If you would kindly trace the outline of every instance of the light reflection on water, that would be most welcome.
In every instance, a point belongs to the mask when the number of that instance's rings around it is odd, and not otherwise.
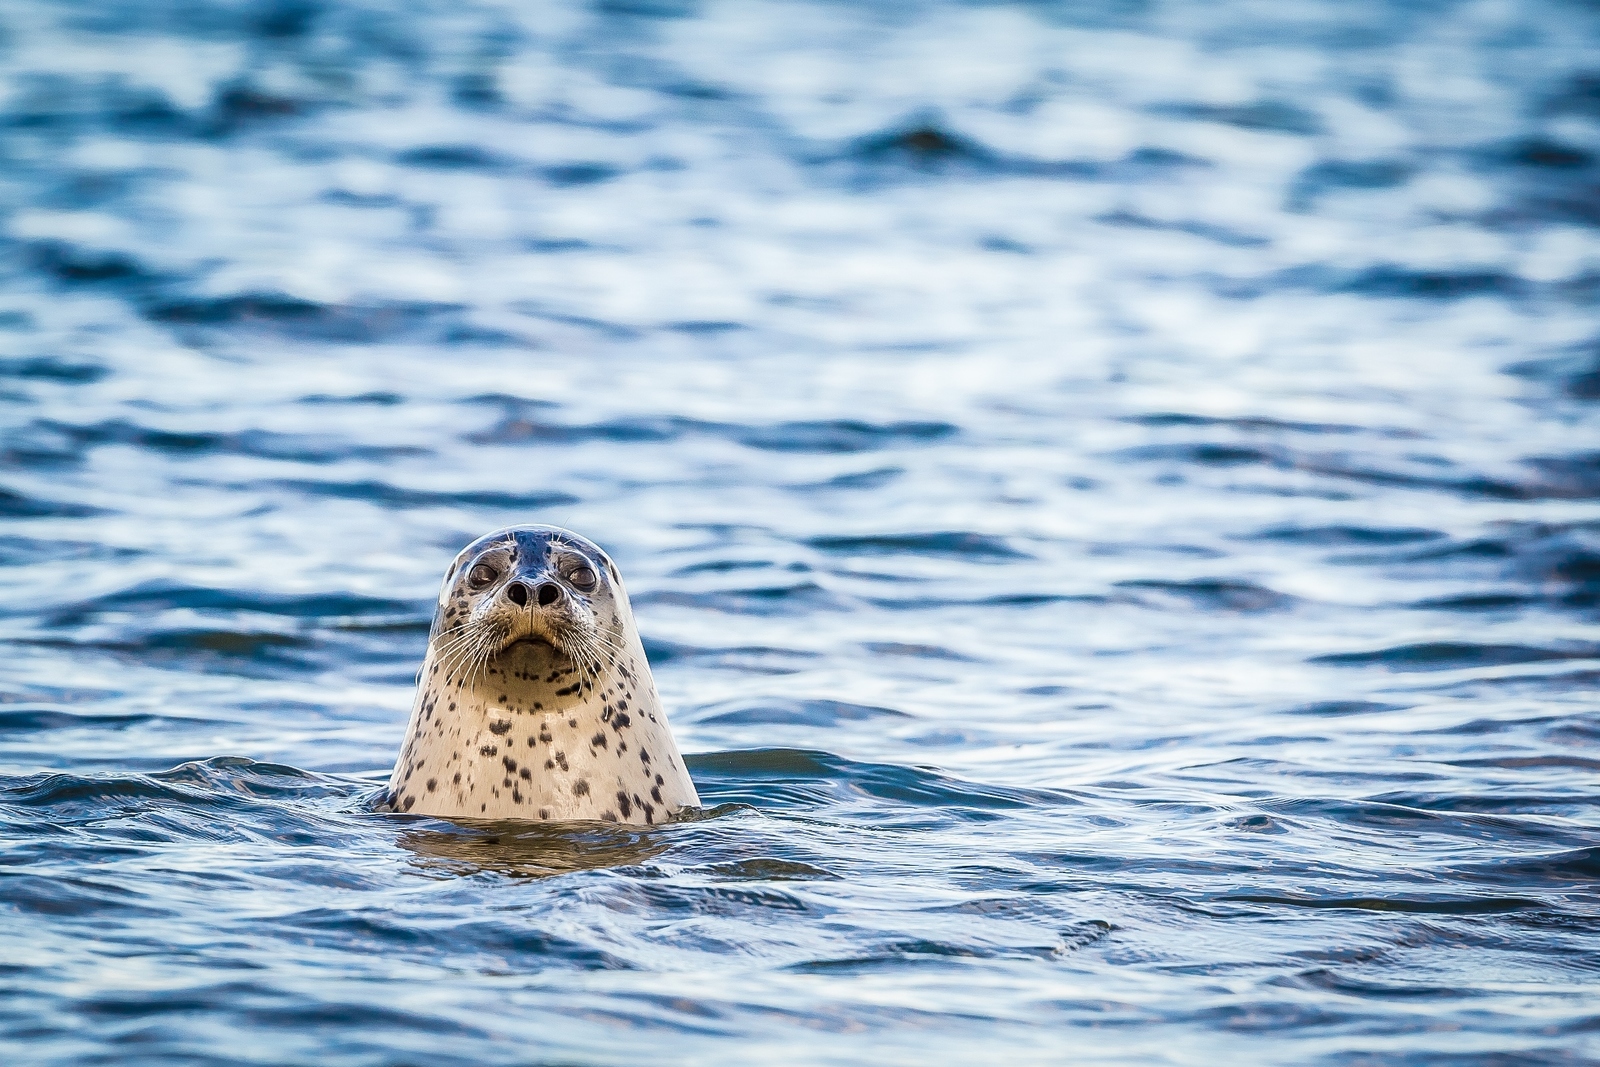
[[[1599,112],[1593,11],[1577,3],[928,5],[788,3],[57,5],[31,0],[1,11],[0,583],[4,1040],[19,1062],[324,1063],[951,1061],[1573,1063],[1593,1059],[1600,465],[1595,432]],[[370,810],[399,742],[440,573],[462,543],[512,521],[556,522],[591,535],[618,558],[706,814],[650,831],[441,823]]]

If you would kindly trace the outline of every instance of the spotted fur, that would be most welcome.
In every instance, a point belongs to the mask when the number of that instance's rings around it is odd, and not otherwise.
[[[387,806],[395,811],[452,817],[563,821],[588,820],[656,824],[700,802],[663,713],[620,575],[600,547],[575,534],[550,526],[517,526],[479,538],[458,555],[444,578],[407,734],[388,786]]]

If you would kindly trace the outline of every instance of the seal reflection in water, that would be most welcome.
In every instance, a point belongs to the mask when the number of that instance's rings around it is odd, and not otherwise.
[[[395,811],[482,819],[591,820],[652,824],[700,803],[659,702],[628,600],[615,565],[597,545],[559,527],[515,526],[478,539],[460,553],[445,576],[404,744],[389,783],[386,806]]]

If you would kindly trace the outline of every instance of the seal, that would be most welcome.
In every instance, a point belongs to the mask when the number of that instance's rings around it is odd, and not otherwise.
[[[444,577],[404,744],[389,783],[385,806],[393,811],[451,817],[564,821],[589,820],[653,825],[700,803],[659,700],[620,574],[603,549],[579,535],[551,526],[521,524],[484,536],[461,550]]]

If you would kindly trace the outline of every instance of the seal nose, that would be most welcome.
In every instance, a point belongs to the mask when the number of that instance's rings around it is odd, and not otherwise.
[[[517,581],[509,584],[505,590],[506,598],[519,607],[525,607],[530,599],[528,587],[521,582]]]
[[[551,605],[561,599],[562,593],[560,587],[553,583],[547,582],[539,586],[537,592],[537,603],[542,607]]]

